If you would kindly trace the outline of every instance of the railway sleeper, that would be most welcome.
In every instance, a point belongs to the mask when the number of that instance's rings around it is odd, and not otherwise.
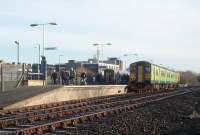
[[[67,121],[63,121],[61,124],[61,128],[67,129],[66,128],[72,125],[72,121],[70,120],[65,120]]]
[[[70,113],[65,111],[53,114],[49,114],[40,116],[34,116],[30,118],[29,117],[29,121],[32,121],[30,122],[38,120],[43,120],[49,118],[53,119],[54,118],[59,117],[60,114],[60,116],[64,115],[68,115],[69,114],[82,112],[85,111],[83,112],[89,111],[93,111],[97,109],[95,108],[94,108],[90,107],[92,108],[87,108],[84,110],[85,109],[81,109],[74,111],[70,112]],[[112,104],[113,105],[109,104],[107,105],[106,106],[106,107],[102,107],[104,105],[100,106],[103,108],[103,109],[107,107],[107,108],[110,107],[112,107],[114,105]],[[121,111],[120,109],[119,111]]]
[[[131,108],[132,105],[133,108],[142,106],[149,103],[161,100],[162,99],[164,99],[164,97],[160,99],[156,99],[155,99],[147,101],[146,99],[144,102],[140,102],[136,104],[130,105],[124,107],[120,107],[115,109],[113,109],[106,111],[100,112],[99,111],[98,116],[96,112],[94,115],[89,115],[88,118],[89,120],[93,121],[98,118],[103,117],[106,115],[101,115],[105,112],[115,112],[117,114],[125,111],[127,110],[122,108]],[[80,118],[82,117],[78,118],[76,118],[72,120],[72,123],[73,125],[77,123],[75,122],[79,123],[81,122]],[[166,96],[166,94],[160,94],[160,96],[162,96]],[[173,96],[172,94],[171,96]],[[84,117],[86,117],[85,115]],[[158,98],[159,96],[157,97]]]

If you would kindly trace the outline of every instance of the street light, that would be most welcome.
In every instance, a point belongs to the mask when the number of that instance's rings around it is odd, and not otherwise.
[[[14,41],[14,42],[17,46],[17,64],[19,64],[19,42],[18,41]]]
[[[129,54],[124,54],[125,57],[133,55],[134,56],[138,56],[138,54],[136,53],[133,53]]]
[[[120,65],[123,64],[123,59],[121,57],[123,56],[119,56],[117,59],[119,60],[119,70],[123,70],[123,66]],[[115,65],[117,65],[116,62],[115,60]]]
[[[39,75],[40,71],[40,67],[39,69],[40,65],[39,67],[40,63],[40,44],[37,43],[35,48],[39,47],[38,48],[38,81],[40,78],[40,73]]]
[[[45,25],[56,25],[58,24],[54,22],[50,22],[50,23],[36,24],[30,24],[31,27],[42,26],[43,30],[43,57],[44,55],[44,47],[45,49],[44,44],[44,29]]]
[[[101,51],[102,59],[102,64],[103,62],[103,46],[108,46],[113,45],[111,43],[101,44],[96,43],[94,44],[93,45],[93,46],[97,46],[97,59],[99,64],[99,46],[101,46],[102,52]]]
[[[61,84],[61,80],[60,82],[61,79],[60,68],[60,58],[64,55],[59,55],[59,83]]]
[[[132,56],[138,56],[138,54],[136,53],[132,53],[128,54],[124,54],[123,56],[125,57]],[[125,64],[125,71],[126,69],[126,59],[125,62],[124,66]]]
[[[16,63],[17,67],[17,81],[19,77],[18,76],[18,70],[19,58],[19,42],[18,41],[14,41],[14,42],[17,46],[17,65]]]

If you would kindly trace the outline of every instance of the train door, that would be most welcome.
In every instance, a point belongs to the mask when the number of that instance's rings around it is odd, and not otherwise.
[[[138,82],[143,82],[143,78],[144,74],[143,66],[142,65],[138,65]]]

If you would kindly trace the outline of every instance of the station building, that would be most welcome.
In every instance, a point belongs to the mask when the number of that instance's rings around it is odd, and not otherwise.
[[[72,67],[77,73],[80,72],[85,72],[93,74],[101,73],[106,69],[110,69],[115,71],[115,72],[124,70],[123,69],[123,64],[122,60],[121,60],[117,58],[108,58],[107,60],[103,61],[98,61],[95,59],[89,59],[86,61],[80,61],[70,60],[66,63],[58,64],[55,65],[55,70],[58,71],[60,66],[60,70],[67,70],[67,71],[71,69]]]

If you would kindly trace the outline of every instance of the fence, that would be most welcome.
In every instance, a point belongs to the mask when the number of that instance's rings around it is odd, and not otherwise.
[[[25,68],[24,73],[24,79],[26,79],[27,73],[29,69],[29,66],[27,65],[23,66],[23,64],[17,64],[19,65],[13,64],[1,63],[0,70],[1,71],[0,74],[0,82],[1,82],[0,84],[1,92],[8,91],[13,89],[16,88],[17,84],[21,78],[22,76],[23,68]]]

